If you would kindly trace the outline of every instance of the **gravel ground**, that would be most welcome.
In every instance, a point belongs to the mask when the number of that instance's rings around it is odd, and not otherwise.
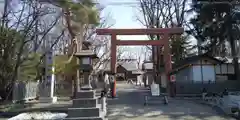
[[[111,100],[110,98],[108,101],[108,119],[111,120],[236,120],[233,118],[225,116],[221,113],[212,107],[204,105],[198,104],[195,102],[188,100],[174,99],[170,99],[168,105],[164,105],[160,103],[159,103],[152,105],[147,106],[143,106],[144,101],[143,97],[146,92],[146,91],[141,90],[137,90],[141,87],[136,87],[132,85],[121,83],[117,85],[117,94],[118,98]]]

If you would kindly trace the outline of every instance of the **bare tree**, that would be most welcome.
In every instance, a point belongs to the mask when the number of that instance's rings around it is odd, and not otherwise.
[[[143,25],[148,28],[166,28],[179,27],[183,27],[187,20],[186,18],[187,10],[187,5],[188,0],[139,0],[140,5],[139,12],[142,13],[141,16],[138,16],[138,21]],[[161,38],[161,36],[157,35],[149,35],[149,38],[152,40],[160,40]],[[161,47],[154,48],[160,50],[153,50],[153,54],[158,51],[161,52]],[[147,48],[152,49],[151,47],[147,47]]]
[[[94,26],[90,25],[85,26],[84,35],[84,40],[86,40],[91,42],[93,46],[92,48],[95,52],[99,58],[99,60],[93,65],[95,70],[98,70],[104,62],[108,61],[110,56],[110,44],[111,40],[109,36],[100,36],[96,35],[96,29],[99,28],[109,28],[113,26],[113,24],[109,23],[112,21],[109,21],[111,17],[109,14],[106,16],[102,16],[100,19],[100,24],[98,26]],[[99,10],[100,12],[104,10],[104,8],[100,8]]]
[[[141,14],[141,16],[138,16],[138,21],[147,28],[165,28],[180,27],[184,27],[184,23],[186,22],[185,16],[186,17],[187,4],[188,0],[139,0],[140,8],[139,6],[139,11]],[[145,46],[152,51],[152,58],[154,66],[154,71],[159,71],[157,66],[161,66],[158,64],[163,63],[159,60],[163,60],[159,57],[164,57],[159,55],[163,53],[163,47],[155,46]],[[150,40],[161,40],[162,36],[158,35],[150,35],[148,36]],[[172,36],[171,39],[172,42],[175,42],[175,38],[180,38]],[[178,42],[181,43],[185,43],[183,42]]]
[[[128,51],[124,51],[124,55],[123,58],[126,59],[131,59],[136,60],[138,69],[141,69],[141,62],[142,62],[148,57],[147,54],[147,49],[144,47],[138,47],[140,48],[135,48],[132,50],[128,48],[127,47]]]
[[[138,19],[142,24],[148,28],[164,28],[179,27],[183,27],[183,26],[187,19],[185,19],[187,10],[187,5],[188,0],[139,0],[140,4],[140,13],[142,13],[143,18],[139,17]],[[154,37],[151,38],[154,39]]]
[[[110,36],[98,35],[96,35],[96,29],[99,28],[111,28],[114,24],[112,23],[110,14],[108,14],[105,16],[100,17],[100,23],[98,26],[94,26],[90,25],[85,26],[84,35],[84,40],[89,41],[92,43],[93,47],[92,49],[93,49],[99,58],[99,60],[92,66],[94,66],[94,70],[99,70],[104,63],[110,61],[111,59],[111,49],[110,51],[111,44],[111,40]],[[117,59],[120,59],[126,51],[123,47],[118,47],[117,50]],[[99,9],[100,14],[104,9],[104,7],[102,7],[100,8]]]
[[[1,24],[0,34],[2,39],[0,44],[1,56],[1,62],[0,66],[1,66],[0,74],[1,96],[4,100],[8,98],[12,90],[13,84],[17,81],[29,79],[35,79],[39,72],[39,68],[43,58],[48,51],[45,49],[43,52],[43,43],[48,37],[51,32],[53,32],[54,28],[63,14],[62,12],[56,13],[50,11],[42,8],[45,6],[44,4],[36,3],[36,1],[26,0],[16,1],[12,1],[6,0],[4,6]],[[51,42],[49,41],[48,45],[52,48],[58,43],[63,34],[66,29],[62,29],[61,31],[52,38],[51,37]],[[55,13],[54,17],[50,17],[47,15]],[[46,18],[46,16],[48,19],[47,21],[42,18]],[[19,3],[13,3],[17,1]],[[36,33],[36,28],[38,29]]]

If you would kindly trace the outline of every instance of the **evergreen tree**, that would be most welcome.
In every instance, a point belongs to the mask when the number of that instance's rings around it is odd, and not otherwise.
[[[172,37],[171,42],[171,50],[173,57],[172,55],[172,60],[174,63],[178,63],[181,59],[182,60],[188,56],[191,50],[192,45],[191,47],[190,43],[191,43],[189,40],[188,36],[178,36],[176,35]]]
[[[238,63],[238,59],[236,55],[235,41],[239,39],[238,31],[239,31],[238,25],[237,23],[238,13],[234,12],[234,6],[233,2],[237,2],[237,0],[228,1],[228,0],[217,1],[207,0],[197,0],[199,1],[194,0],[193,3],[193,7],[192,11],[193,11],[197,14],[191,21],[193,28],[188,31],[188,33],[189,33],[195,37],[200,44],[198,44],[198,48],[205,53],[209,54],[214,55],[216,50],[222,47],[222,53],[226,54],[226,53],[228,49],[227,48],[223,48],[224,44],[229,43],[231,47],[231,54],[233,58],[233,61],[235,73],[237,75],[239,70]]]

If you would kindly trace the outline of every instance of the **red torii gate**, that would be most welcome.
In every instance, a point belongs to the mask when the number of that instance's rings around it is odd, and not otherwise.
[[[146,29],[97,29],[96,32],[99,35],[111,35],[111,71],[112,73],[116,73],[116,60],[117,46],[126,45],[149,45],[160,46],[164,46],[164,55],[165,69],[165,73],[168,77],[168,75],[172,68],[171,61],[171,55],[169,43],[169,39],[170,35],[175,34],[181,34],[185,31],[184,30],[183,28],[150,28]],[[117,40],[117,35],[161,35],[163,36],[162,40],[121,40],[123,41]]]

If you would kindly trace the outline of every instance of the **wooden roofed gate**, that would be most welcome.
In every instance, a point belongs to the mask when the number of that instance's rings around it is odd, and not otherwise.
[[[144,29],[97,29],[96,32],[99,35],[110,35],[111,37],[111,71],[114,75],[116,72],[116,60],[117,46],[130,45],[146,45],[159,46],[163,46],[164,48],[164,59],[165,69],[164,73],[167,77],[166,78],[168,79],[168,83],[170,83],[170,79],[169,74],[171,72],[172,68],[171,57],[171,53],[169,44],[170,44],[169,40],[171,35],[181,34],[185,31],[184,30],[183,28],[148,28]],[[159,35],[161,36],[161,40],[117,40],[117,35]],[[168,90],[171,95],[174,94],[171,84],[168,84]]]

